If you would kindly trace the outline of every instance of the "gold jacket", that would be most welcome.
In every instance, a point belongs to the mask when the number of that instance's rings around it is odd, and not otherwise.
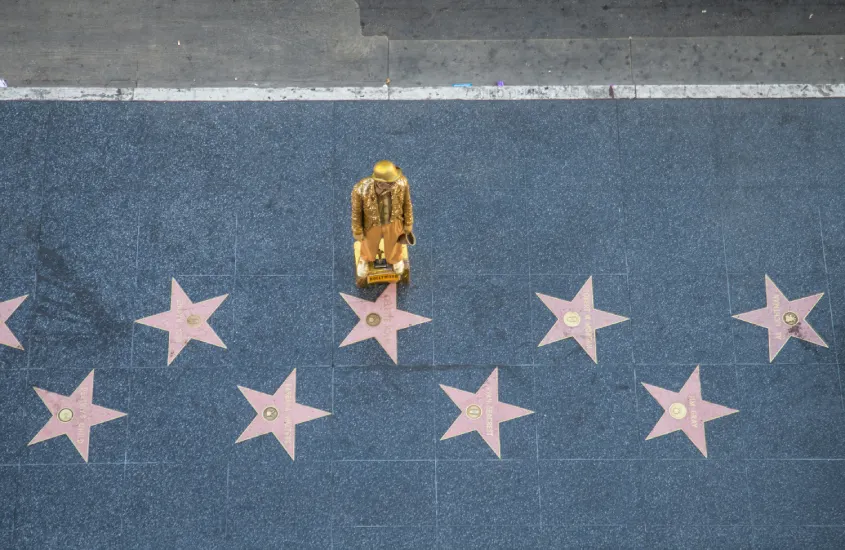
[[[351,201],[352,206],[351,223],[353,237],[357,240],[362,240],[367,230],[374,226],[380,225],[380,219],[377,196],[375,190],[375,181],[370,176],[359,181],[352,190]],[[403,226],[404,231],[407,235],[412,232],[413,224],[413,210],[411,201],[409,184],[404,174],[396,182],[392,189],[391,203],[392,201],[391,221],[400,220]]]

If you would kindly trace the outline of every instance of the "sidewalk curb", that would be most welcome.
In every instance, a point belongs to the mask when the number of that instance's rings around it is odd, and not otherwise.
[[[624,99],[724,99],[845,98],[845,84],[740,84],[718,85],[669,85],[567,86],[391,87],[294,87],[272,88],[246,87],[152,88],[70,87],[18,87],[0,88],[0,101],[19,100],[63,101],[171,101],[176,102],[233,101],[269,102],[292,101],[353,101],[498,100],[591,100]]]

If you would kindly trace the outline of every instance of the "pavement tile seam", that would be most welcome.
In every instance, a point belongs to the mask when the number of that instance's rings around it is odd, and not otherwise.
[[[645,366],[656,365],[674,367],[688,367],[693,368],[698,365],[712,367],[755,366],[838,366],[843,364],[835,362],[778,362],[773,364],[766,361],[730,363],[691,362],[677,363],[669,363],[657,361],[649,361],[636,363],[627,363],[631,365]],[[344,370],[353,369],[371,368],[375,365],[356,365],[304,364],[291,364],[291,368],[316,369],[339,369]],[[441,364],[435,365],[435,369],[446,369],[468,367],[482,367],[489,368],[502,367],[502,363],[476,363],[469,365],[465,363],[459,362],[451,364]],[[95,367],[99,369],[113,371],[126,371],[139,370],[148,371],[167,370],[171,367],[153,366],[118,366],[114,367]],[[416,364],[399,363],[401,365],[390,367],[399,371],[431,369],[431,365],[426,363]],[[10,367],[3,372],[21,372],[50,370],[45,367]],[[529,369],[541,365],[525,364],[513,364],[503,365],[508,368],[523,369]],[[191,365],[183,368],[200,370],[218,368],[220,367]],[[68,369],[84,370],[84,368],[71,367]]]
[[[535,454],[534,459],[537,464],[536,472],[537,474],[537,492],[538,510],[541,511],[539,523],[540,523],[541,528],[543,523],[542,506],[542,487],[540,461],[540,451],[539,422],[535,422],[535,442]],[[536,387],[537,377],[536,366],[532,366],[532,390],[535,401],[537,397],[537,391]]]
[[[726,209],[722,208],[720,218],[720,232],[722,248],[722,259],[724,264],[726,291],[728,302],[728,314],[733,316],[734,312],[731,297],[731,286],[730,263],[728,262],[726,228],[727,221],[726,216]],[[729,326],[731,345],[732,361],[734,365],[734,385],[739,388],[739,377],[737,360],[736,343],[734,328],[734,324],[732,322]],[[746,506],[746,517],[753,518],[752,512],[751,491],[747,462],[743,472],[745,485],[744,487]]]
[[[845,462],[845,458],[772,458],[768,457],[754,458],[714,458],[699,458],[541,458],[538,462],[690,462],[700,463],[705,461],[709,463],[722,462],[828,462],[834,463]],[[327,459],[297,458],[297,462],[310,464],[325,463],[434,463],[436,459]],[[437,462],[454,463],[534,463],[535,459],[484,458],[450,459],[440,458]],[[114,462],[97,462],[92,465],[131,466],[185,465],[194,463],[190,461],[141,461],[122,460]],[[4,467],[18,467],[25,468],[39,466],[76,466],[85,467],[86,463],[48,462],[35,462],[29,463],[13,462],[0,464]],[[264,462],[271,462],[274,458],[269,458]]]
[[[820,206],[818,206],[817,211],[822,248],[823,262],[825,273],[826,286],[825,291],[828,297],[832,296],[830,281],[830,273],[828,269],[823,220]],[[836,323],[834,318],[832,302],[829,302],[829,312],[832,331],[832,342],[837,358],[840,351],[836,336]],[[839,384],[840,399],[842,403],[843,409],[845,409],[845,389],[843,389],[842,376],[842,367],[838,364],[837,373]]]

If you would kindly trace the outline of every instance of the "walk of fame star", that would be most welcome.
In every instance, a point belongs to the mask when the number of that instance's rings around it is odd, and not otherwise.
[[[9,328],[6,323],[11,316],[28,296],[28,294],[20,297],[8,300],[0,303],[0,344],[20,350],[24,349],[23,347]]]
[[[594,308],[594,299],[592,277],[588,278],[571,302],[539,293],[536,294],[558,319],[537,347],[573,337],[596,364],[597,362],[596,330],[629,320],[627,318]]]
[[[256,412],[258,414],[237,440],[236,444],[271,432],[281,444],[291,458],[295,460],[295,431],[296,425],[330,415],[331,413],[304,405],[296,402],[296,369],[294,369],[274,394],[270,395],[240,386],[238,388]]]
[[[704,456],[707,457],[707,451],[705,431],[705,422],[739,412],[740,411],[703,400],[701,396],[701,386],[698,365],[679,392],[674,392],[644,383],[642,384],[664,409],[664,413],[645,440],[665,435],[679,430],[683,431]]]
[[[765,279],[767,307],[732,316],[737,319],[768,329],[769,351],[769,361],[772,362],[791,337],[797,338],[827,348],[828,346],[807,321],[806,317],[812,310],[825,293],[821,293],[789,301],[770,278],[766,274]]]
[[[43,441],[64,435],[69,438],[86,463],[88,463],[90,434],[91,427],[100,424],[125,416],[127,414],[93,404],[94,369],[92,370],[70,396],[65,396],[35,387],[34,389],[50,412],[52,416],[45,426],[41,429],[29,443],[30,446]]]
[[[447,386],[439,385],[461,411],[459,415],[441,439],[443,440],[476,431],[500,459],[501,457],[500,434],[500,423],[534,413],[532,411],[499,401],[499,393],[498,368],[496,368],[478,390],[474,393]]]
[[[339,346],[342,347],[374,337],[394,362],[398,365],[398,331],[410,327],[432,321],[430,319],[397,309],[397,302],[396,298],[397,290],[396,284],[389,284],[375,302],[371,302],[352,296],[341,293],[342,297],[355,312],[359,318],[358,323]]]
[[[225,345],[208,323],[208,320],[228,296],[227,294],[196,303],[192,302],[176,280],[172,278],[171,301],[171,307],[169,311],[164,312],[137,320],[135,322],[169,332],[169,343],[167,363],[169,366],[191,340],[196,340],[226,349]]]

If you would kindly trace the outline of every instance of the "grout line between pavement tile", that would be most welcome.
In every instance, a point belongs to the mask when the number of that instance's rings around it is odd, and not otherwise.
[[[541,475],[539,451],[539,416],[541,413],[537,412],[537,416],[534,420],[535,426],[535,459],[537,467],[537,493],[538,503],[539,523],[542,528],[543,524],[543,518],[541,480]],[[537,400],[536,381],[537,380],[536,367],[532,367],[533,389],[532,387],[534,407],[538,404]]]
[[[33,310],[32,320],[27,328],[27,334],[28,342],[26,348],[26,369],[31,368],[31,363],[33,336],[36,332],[35,327],[37,321],[38,311],[38,303],[37,299],[39,282],[40,278],[38,273],[40,261],[40,251],[42,242],[44,218],[45,214],[45,187],[48,180],[47,173],[47,155],[42,155],[41,164],[39,171],[41,175],[39,180],[38,191],[39,195],[38,199],[40,207],[38,219],[38,231],[36,239],[36,258],[35,276],[32,296]],[[52,127],[54,112],[50,109],[46,122],[48,127]]]
[[[136,224],[136,253],[135,264],[134,293],[133,306],[137,306],[138,291],[139,269],[140,232],[140,219],[141,213],[139,207]],[[132,368],[134,364],[134,344],[135,328],[136,324],[133,319],[131,328],[130,343],[130,355],[129,368]],[[133,310],[133,317],[135,313]]]
[[[234,259],[232,281],[230,291],[234,299],[234,294],[236,294],[238,275],[237,271],[238,261],[238,216],[236,212],[234,216]],[[237,332],[236,329],[236,314],[237,308],[233,306],[232,309],[232,322],[233,324],[232,329],[233,337],[236,337]]]
[[[28,327],[27,332],[26,359],[25,369],[28,370],[31,368],[31,351],[32,336],[35,331],[31,330],[34,326],[37,319],[37,297],[39,277],[38,278],[37,266],[36,268],[32,294],[33,312],[32,319],[29,323],[30,327]],[[40,234],[38,241],[40,247]]]
[[[625,232],[623,254],[625,265],[625,272],[618,275],[624,275],[626,283],[626,294],[628,301],[628,312],[631,317],[628,321],[630,336],[629,345],[630,343],[631,357],[632,365],[636,365],[634,350],[634,326],[630,285],[630,269],[627,256],[627,251],[629,247],[628,235],[627,231]],[[615,104],[616,132],[617,172],[620,184],[625,177],[622,166],[621,125],[619,107],[619,103]],[[628,228],[628,201],[627,186],[623,185],[626,190],[623,194],[623,227]],[[635,388],[636,386],[636,374],[635,376]],[[614,273],[608,275],[617,275]]]
[[[335,354],[337,350],[335,308],[333,304],[337,296],[336,277],[336,263],[335,226],[336,220],[333,216],[331,226],[331,247],[332,259],[331,282],[332,283],[331,292],[332,297],[331,304],[331,354],[330,363],[333,368],[335,365]],[[334,135],[332,146],[332,160],[330,172],[333,178],[337,176],[337,156],[338,136]],[[335,208],[337,199],[336,194],[336,186],[331,183],[330,188],[331,207]],[[333,125],[337,117],[337,104],[333,104],[331,111],[331,118]],[[332,407],[334,407],[334,370],[332,373]]]
[[[331,413],[335,415],[335,354],[337,350],[335,311],[334,302],[337,296],[336,277],[336,266],[335,225],[336,221],[333,216],[331,224],[331,233],[330,237],[331,243],[332,266],[331,271],[331,298],[330,302],[331,322],[331,340],[330,344],[331,354],[330,358],[331,376]],[[334,461],[330,461],[329,465],[331,485],[329,534],[330,538],[330,549],[334,550],[334,513],[336,481],[334,474]],[[330,172],[332,178],[336,177],[337,167],[336,162],[338,157],[337,153],[338,135],[333,135],[332,156]],[[336,185],[330,184],[330,191],[331,209],[335,208],[336,200]],[[333,124],[337,117],[337,104],[333,104],[331,110],[331,120]]]
[[[439,499],[437,477],[438,446],[437,413],[437,400],[440,395],[438,381],[435,379],[432,385],[434,389],[434,397],[432,400],[431,420],[434,427],[434,468],[435,528],[435,548],[440,549],[439,514]],[[434,313],[434,285],[432,285],[431,298],[432,307],[431,314],[433,319],[435,318]],[[432,370],[434,366],[434,355],[435,351],[434,338],[434,331],[432,331]],[[433,247],[430,258],[430,265],[433,272]]]
[[[748,461],[746,461],[744,470],[745,472],[746,489],[748,521],[750,522],[753,528],[754,522],[753,508],[751,498],[750,477],[749,472]]]
[[[16,497],[15,501],[16,505],[13,509],[12,514],[12,523],[10,531],[10,539],[14,544],[15,540],[15,532],[18,522],[18,515],[21,507],[20,504],[22,491],[20,489],[22,475],[21,474],[22,468],[20,458],[17,465],[16,492]]]
[[[534,417],[535,431],[535,455],[537,478],[537,491],[539,523],[542,528],[543,520],[542,497],[539,452],[539,413],[535,413],[538,417]],[[527,270],[528,282],[528,297],[527,297],[529,321],[529,329],[528,333],[530,342],[529,345],[533,345],[533,341],[530,340],[534,338],[532,304],[533,306],[533,282],[532,277],[531,262],[528,262]],[[537,408],[537,387],[536,347],[531,347],[531,354],[532,380],[532,394],[533,408]],[[533,259],[533,241],[529,236],[528,241],[528,257]],[[531,193],[533,196],[533,189]]]
[[[430,260],[429,267],[432,280],[430,296],[431,295],[431,311],[432,324],[436,323],[435,306],[435,286],[433,282],[435,279],[435,245],[433,242],[430,248]],[[431,366],[435,367],[435,341],[436,331],[433,325],[431,331]]]
[[[432,527],[428,524],[387,524],[383,525],[350,525],[345,526],[352,529],[397,529],[405,527]]]
[[[678,363],[668,363],[660,361],[646,362],[638,366],[657,365],[664,367],[734,367],[732,363],[712,363],[700,362]],[[501,363],[458,363],[437,364],[438,369],[447,368],[488,368],[503,367]],[[803,367],[807,368],[830,367],[836,367],[842,365],[837,362],[813,363],[788,363],[778,362],[775,366],[784,367]],[[156,366],[120,367],[107,367],[100,370],[117,371],[142,371],[169,370],[167,366]],[[357,364],[343,365],[337,365],[333,368],[345,369],[370,369],[394,366],[386,363],[382,364],[362,365]],[[504,365],[508,368],[524,368],[553,366],[553,363],[539,363],[535,365],[527,364],[516,364]],[[309,369],[325,369],[332,368],[332,365],[318,364],[298,364],[296,368]],[[772,367],[770,363],[761,361],[749,363],[735,363],[740,367]],[[431,369],[431,364],[408,364],[402,365],[403,369],[415,370],[420,369]],[[15,372],[40,371],[49,370],[41,367],[28,369],[23,367],[5,369],[5,372]],[[57,371],[73,371],[90,372],[90,369],[83,367],[60,367]],[[190,366],[191,370],[212,370],[229,367],[212,366]]]
[[[721,219],[721,227],[723,251],[723,258],[725,265],[725,273],[727,289],[727,294],[729,309],[729,315],[733,316],[732,309],[731,289],[730,282],[730,274],[728,268],[728,264],[726,250],[726,242],[724,222],[724,218]],[[730,323],[731,346],[733,359],[733,364],[736,369],[737,366],[737,359],[733,328],[735,323]]]
[[[227,460],[226,476],[225,481],[225,493],[224,516],[224,540],[228,539],[228,527],[230,491],[230,472],[231,456]]]
[[[639,419],[638,380],[636,370],[636,363],[634,351],[635,333],[635,326],[631,293],[630,278],[630,270],[627,253],[629,247],[628,232],[625,231],[623,254],[625,266],[626,296],[628,300],[628,313],[630,317],[627,323],[630,336],[629,340],[633,381],[632,391],[635,408],[635,418]],[[627,191],[623,192],[623,227],[628,228],[628,187],[621,181],[627,177],[623,170],[620,110],[620,105],[615,103],[617,170],[619,183],[623,183],[623,188]],[[637,448],[638,457],[642,456],[642,443],[636,425],[632,429],[634,438],[638,441]],[[635,503],[639,497],[635,492]],[[634,492],[638,491],[636,484]]]
[[[435,547],[440,549],[439,530],[439,508],[438,495],[437,472],[436,439],[436,431],[435,434],[435,448],[434,471],[434,492],[435,500],[434,504],[435,518]]]
[[[334,461],[329,459],[329,469],[331,481],[330,510],[329,532],[330,536],[330,548],[334,549],[334,534],[335,512],[335,488]]]
[[[20,465],[23,467],[66,466],[78,466],[82,467],[99,466],[122,466],[131,465],[135,466],[166,465],[178,465],[178,462],[139,462],[127,461],[125,457],[124,460],[117,462],[78,462],[80,463],[70,462],[26,463]]]
[[[131,370],[126,373],[127,385],[126,415],[125,420],[126,425],[124,447],[124,457],[122,477],[123,488],[123,496],[128,499],[127,478],[128,451],[130,439],[130,415],[132,392],[132,378],[133,374]],[[133,311],[137,305],[139,272],[140,244],[141,214],[141,207],[139,204],[136,219],[136,251],[134,271]],[[128,368],[131,369],[134,363],[134,348],[135,326],[136,324],[133,319],[130,332],[130,358]],[[123,513],[121,513],[120,528],[120,536],[122,541],[124,535],[126,506],[124,506]],[[135,311],[132,312],[134,317]]]
[[[583,457],[579,458],[540,458],[539,462],[700,462],[704,463],[723,462],[845,462],[845,458],[824,458],[814,457],[792,458],[751,457],[745,458],[727,457],[723,458],[685,457],[658,458],[648,457],[614,458],[592,457]],[[59,462],[17,463],[0,464],[0,466],[27,468],[31,467],[78,466],[82,467],[95,466],[175,466],[184,465],[184,462],[162,461],[129,461],[124,459],[118,462],[93,462],[87,463]],[[418,463],[434,463],[434,458],[426,459],[305,459],[297,458],[297,463]],[[497,462],[527,463],[535,459],[529,458],[437,458],[438,462]]]
[[[733,313],[731,294],[730,276],[726,248],[726,221],[724,213],[724,209],[719,209],[723,212],[719,219],[720,225],[721,238],[723,249],[723,257],[725,272],[727,294],[729,309],[729,314],[732,319]],[[735,379],[735,389],[738,393],[740,386],[739,371],[739,367],[737,361],[736,348],[734,334],[734,323],[729,323],[730,337]],[[753,511],[751,497],[750,479],[748,469],[748,462],[746,462],[744,470],[746,501],[746,513],[749,521],[753,524]],[[743,424],[743,433],[746,425]]]
[[[365,525],[348,525],[347,527],[354,529],[396,529],[406,527],[431,527],[431,524],[399,524]],[[621,527],[631,527],[635,524],[617,523],[574,523],[566,525],[573,527],[584,528]],[[793,524],[781,523],[777,525],[788,527],[829,528],[845,528],[845,524]],[[739,527],[756,527],[756,525],[748,523],[734,523],[732,524],[707,524],[706,527],[711,528],[719,528],[726,527],[730,528]],[[642,527],[674,528],[678,528],[680,524],[674,523],[668,523],[662,524],[654,523],[650,523]],[[479,524],[449,523],[446,527],[471,528],[477,528]],[[520,523],[518,524],[508,524],[509,527],[517,527],[538,528],[542,525],[530,523]]]
[[[845,409],[845,396],[842,383],[841,370],[838,363],[839,351],[836,339],[836,331],[833,313],[833,307],[829,272],[826,259],[826,249],[823,225],[820,206],[817,206],[817,214],[819,223],[819,227],[822,246],[823,262],[825,272],[827,297],[828,297],[828,306],[832,331],[832,340],[834,355],[837,360],[837,366],[836,370],[839,384],[840,396],[840,401]]]

